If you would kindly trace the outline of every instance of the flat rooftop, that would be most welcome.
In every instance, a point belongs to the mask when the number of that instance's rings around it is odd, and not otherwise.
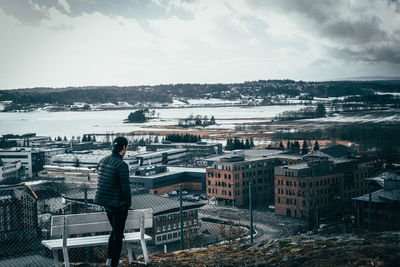
[[[205,175],[206,171],[206,168],[198,168],[178,167],[174,167],[168,166],[167,168],[167,172],[163,172],[152,175],[143,175],[145,176],[137,175],[133,175],[129,177],[132,178],[142,178],[153,179],[161,177],[166,176],[187,172],[203,174]]]
[[[301,159],[301,155],[299,155],[285,154],[284,151],[280,150],[270,149],[255,149],[251,150],[243,150],[245,154],[245,160],[248,160],[258,158],[286,158]],[[230,152],[225,152],[224,154],[212,157],[206,158],[203,160],[210,161],[220,161],[221,158],[230,157]]]

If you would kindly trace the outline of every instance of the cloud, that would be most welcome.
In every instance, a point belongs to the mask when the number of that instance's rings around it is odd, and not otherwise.
[[[73,28],[75,27],[71,25],[61,24],[59,25],[48,27],[52,30],[57,31],[55,32],[60,31],[67,31],[75,29]]]
[[[251,0],[249,3],[253,9],[262,9],[267,12],[277,12],[283,14],[295,22],[298,28],[313,41],[318,42],[333,56],[342,58],[344,60],[355,60],[367,62],[386,62],[398,64],[399,52],[397,45],[400,41],[400,35],[398,29],[400,29],[399,11],[400,5],[398,1],[389,0],[387,1],[359,0],[347,1],[329,0],[325,1],[311,0],[298,0],[294,1],[286,0],[277,1],[261,0]]]
[[[47,8],[41,8],[30,1],[16,1],[0,0],[0,7],[6,14],[11,15],[19,20],[22,24],[29,25],[33,25],[35,26],[40,24],[39,22],[43,19],[50,19],[50,17]]]
[[[118,16],[130,19],[151,19],[166,18],[171,16],[175,16],[183,20],[190,20],[194,16],[184,8],[185,2],[177,1],[155,0],[151,1],[143,0],[105,0],[101,1],[91,0],[32,0],[26,1],[4,0],[0,0],[0,7],[5,13],[14,17],[24,25],[39,26],[41,21],[51,19],[49,13],[49,9],[55,9],[64,14],[71,17],[81,16],[85,14],[90,14],[99,13],[105,16],[114,17]]]
[[[330,77],[342,77],[372,75],[400,75],[400,52],[400,30],[399,1],[383,0],[234,0],[27,0],[23,1],[0,0],[0,31],[4,37],[0,54],[0,86],[7,87],[53,86],[114,84],[121,85],[190,82],[227,82],[274,78],[288,78],[308,80],[326,79]]]

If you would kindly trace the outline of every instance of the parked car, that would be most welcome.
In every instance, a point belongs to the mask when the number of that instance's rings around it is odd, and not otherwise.
[[[178,192],[176,191],[171,191],[169,194],[169,195],[174,196],[178,195]]]

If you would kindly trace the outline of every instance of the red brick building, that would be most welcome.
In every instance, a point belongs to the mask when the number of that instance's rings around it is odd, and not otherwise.
[[[364,178],[370,177],[372,168],[365,166],[359,166],[355,160],[321,160],[312,162],[290,165],[281,166],[275,168],[275,213],[292,217],[300,218],[308,220],[311,225],[318,222],[318,218],[334,216],[350,208],[352,198],[363,195],[367,192],[367,183]]]
[[[265,157],[246,159],[243,151],[233,151],[230,157],[222,158],[217,162],[214,162],[212,167],[206,169],[206,192],[208,197],[214,197],[219,201],[224,200],[226,205],[232,205],[241,206],[248,205],[249,195],[249,182],[253,183],[253,196],[254,202],[259,203],[272,204],[274,200],[274,167],[281,165],[283,160],[279,158],[267,158]]]

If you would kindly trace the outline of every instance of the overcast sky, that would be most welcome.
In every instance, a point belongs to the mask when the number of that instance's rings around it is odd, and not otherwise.
[[[97,85],[148,85],[176,83],[192,83],[241,82],[262,79],[324,80],[347,77],[380,75],[387,76],[400,76],[400,1],[387,0],[213,0],[10,0],[0,0],[0,89],[45,86],[55,87]]]

